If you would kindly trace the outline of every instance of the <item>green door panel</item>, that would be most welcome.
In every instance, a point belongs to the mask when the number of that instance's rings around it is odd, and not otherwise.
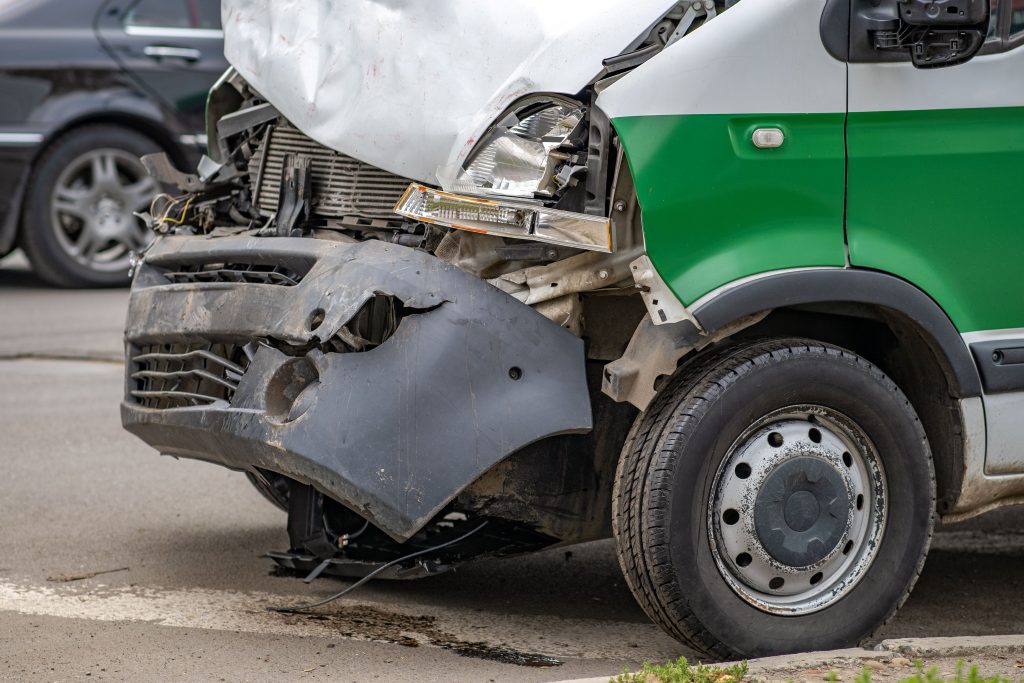
[[[917,285],[937,301],[961,332],[1024,326],[1024,299],[1022,293],[1024,239],[1024,107],[970,109],[942,109],[923,111],[851,112],[848,121],[849,165],[848,234],[851,264],[891,272]]]
[[[613,120],[632,170],[642,214],[647,253],[661,275],[680,300],[687,305],[713,289],[743,277],[772,270],[812,266],[841,266],[845,264],[843,224],[845,172],[844,112],[820,114],[717,115],[713,114],[622,117]],[[786,141],[779,149],[757,149],[750,140],[754,129],[774,126],[784,131]]]

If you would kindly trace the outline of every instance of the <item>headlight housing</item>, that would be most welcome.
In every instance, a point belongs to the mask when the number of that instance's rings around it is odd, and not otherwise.
[[[576,174],[586,170],[579,158],[586,134],[586,120],[583,106],[574,101],[552,95],[522,101],[494,124],[455,175],[455,182],[445,184],[444,191],[413,182],[395,206],[394,213],[416,220],[475,233],[542,242],[598,252],[613,252],[615,246],[609,218],[555,209],[555,201],[536,201],[554,198],[574,181]]]
[[[459,195],[438,190],[413,182],[396,204],[394,213],[416,220],[480,234],[550,243],[598,252],[613,252],[615,247],[610,221],[606,218],[547,208],[542,205],[522,202],[500,201]]]
[[[468,159],[459,174],[453,189],[464,192],[524,198],[551,197],[569,181],[571,175],[559,172],[572,163],[573,149],[581,140],[584,117],[583,107],[575,101],[549,98],[524,103],[501,119],[489,132]]]

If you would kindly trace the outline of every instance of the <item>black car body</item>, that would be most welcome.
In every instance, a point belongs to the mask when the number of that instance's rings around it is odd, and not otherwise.
[[[205,147],[204,116],[206,93],[225,67],[218,0],[26,0],[0,11],[0,256],[22,243],[42,278],[59,285],[94,285],[127,283],[127,249],[106,261],[102,273],[90,269],[87,264],[62,264],[59,246],[53,238],[41,246],[39,236],[54,228],[45,209],[48,187],[39,187],[33,216],[33,186],[52,182],[72,155],[70,147],[62,155],[59,149],[73,141],[78,154],[88,152],[90,144],[111,150],[126,146],[118,173],[132,173],[131,158],[145,151],[166,151],[175,161],[192,167]],[[138,206],[121,206],[122,215],[112,216],[111,221],[136,222],[131,213]],[[40,165],[49,158],[49,169]]]

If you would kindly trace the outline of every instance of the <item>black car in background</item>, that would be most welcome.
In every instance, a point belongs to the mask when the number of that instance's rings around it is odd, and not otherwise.
[[[151,236],[132,212],[146,210],[160,188],[147,176],[138,156],[165,150],[180,168],[192,168],[205,148],[204,111],[207,91],[227,66],[224,59],[219,0],[0,0],[0,257],[21,245],[41,279],[58,286],[95,286],[127,284],[130,254],[145,245]]]

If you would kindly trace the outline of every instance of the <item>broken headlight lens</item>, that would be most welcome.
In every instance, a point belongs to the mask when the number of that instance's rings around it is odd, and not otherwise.
[[[549,101],[528,106],[506,116],[492,128],[489,134],[473,153],[459,174],[456,185],[457,189],[468,192],[528,198],[552,196],[567,180],[560,182],[559,169],[571,160],[573,143],[584,122],[584,112],[580,106],[570,103],[553,103]]]
[[[457,195],[414,183],[410,185],[395,207],[395,213],[420,221],[441,225],[476,233],[543,242],[602,252],[614,251],[612,233],[608,219],[589,215],[557,210],[534,204],[507,202]]]

